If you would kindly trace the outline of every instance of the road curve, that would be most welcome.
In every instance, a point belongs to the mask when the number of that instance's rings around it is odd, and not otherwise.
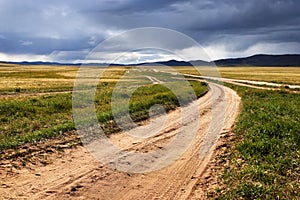
[[[295,89],[300,89],[300,85],[295,85],[285,84],[275,83],[263,81],[246,80],[238,79],[234,79],[218,77],[207,76],[203,76],[188,74],[184,74],[185,76],[198,79],[213,80],[222,82],[226,83],[235,84],[233,85],[243,86],[256,89],[271,90],[282,90],[282,88]],[[299,91],[291,91],[296,93]]]
[[[0,196],[4,198],[45,199],[159,199],[189,199],[193,197],[193,192],[198,179],[201,177],[213,153],[214,148],[221,133],[230,131],[237,117],[239,111],[240,99],[236,92],[226,87],[212,83],[210,83],[210,91],[204,96],[187,106],[197,104],[200,108],[200,116],[193,114],[193,110],[190,111],[190,119],[191,123],[184,124],[193,130],[193,120],[200,117],[200,125],[192,143],[182,156],[174,162],[162,169],[152,172],[139,174],[122,172],[109,168],[99,162],[83,147],[79,147],[67,150],[61,155],[51,155],[51,163],[47,165],[38,165],[34,168],[30,169],[21,168],[13,173],[0,173],[0,179],[4,187],[0,187]],[[180,108],[167,114],[168,120],[166,128],[162,130],[160,134],[148,138],[144,140],[136,140],[129,137],[124,133],[113,135],[110,139],[117,145],[125,149],[144,152],[154,151],[169,143],[176,134],[178,130],[178,116],[180,116]],[[220,115],[211,108],[218,108],[218,105],[220,109],[224,109],[224,116]]]

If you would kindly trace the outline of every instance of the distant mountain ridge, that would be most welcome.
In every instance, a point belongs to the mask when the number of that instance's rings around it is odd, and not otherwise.
[[[27,61],[19,62],[12,62],[0,61],[0,65],[2,63],[8,64],[12,64],[27,65],[40,65],[57,66],[79,66],[83,65],[90,66],[108,66],[112,64],[105,63],[84,63],[86,64],[80,63],[68,63],[52,62],[45,62],[41,61],[31,62]],[[126,65],[118,64],[113,64],[115,66],[124,66]]]
[[[300,67],[300,54],[294,54],[276,55],[259,54],[251,56],[240,58],[233,58],[221,59],[209,62],[201,60],[189,61],[180,61],[174,60],[155,62],[144,63],[134,64],[118,64],[96,63],[85,63],[87,64],[77,63],[74,64],[70,63],[46,62],[0,62],[1,63],[13,64],[30,65],[42,65],[65,66],[65,65],[72,66],[79,66],[83,65],[88,66],[165,66],[210,66],[214,65],[221,66],[295,66]]]
[[[214,63],[218,66],[300,66],[300,55],[298,54],[275,55],[273,55],[257,54],[259,55],[254,55],[249,57],[241,58],[236,58],[222,59],[214,61]]]

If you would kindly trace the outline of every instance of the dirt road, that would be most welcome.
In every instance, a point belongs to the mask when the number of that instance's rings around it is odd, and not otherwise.
[[[201,190],[198,183],[210,160],[220,134],[226,134],[232,127],[239,111],[240,98],[234,91],[228,88],[214,84],[210,84],[210,91],[203,97],[187,106],[200,106],[201,116],[194,115],[192,108],[190,111],[190,122],[183,125],[193,129],[193,120],[200,117],[200,125],[194,138],[192,143],[182,156],[174,162],[160,170],[147,173],[136,173],[121,172],[110,168],[97,161],[85,148],[80,146],[72,149],[67,149],[63,153],[51,154],[48,159],[48,164],[43,165],[39,164],[30,168],[25,167],[15,168],[11,171],[5,171],[1,169],[0,178],[1,182],[0,187],[0,195],[2,199],[119,199],[183,199],[202,198],[197,196],[197,190]],[[165,129],[156,135],[143,140],[137,140],[129,137],[124,133],[113,135],[110,139],[117,145],[126,149],[143,152],[154,151],[163,147],[168,143],[176,136],[178,128],[178,116],[180,116],[180,108],[167,114],[168,121]],[[225,106],[225,116],[219,116],[218,113],[213,113],[212,107],[217,107],[219,106]],[[224,117],[224,124],[221,122]]]
[[[219,81],[221,82],[228,83],[236,85],[243,86],[256,89],[271,90],[282,90],[282,88],[286,87],[290,89],[300,89],[300,85],[296,85],[282,84],[269,82],[263,81],[244,80],[238,79],[223,78],[219,77],[205,76],[194,75],[188,74],[184,74],[184,75],[189,77],[196,78],[196,80],[200,78],[202,79]],[[291,91],[296,93],[298,92],[296,91]]]

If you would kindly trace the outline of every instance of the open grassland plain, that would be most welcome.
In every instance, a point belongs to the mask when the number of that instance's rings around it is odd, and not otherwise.
[[[215,187],[207,190],[206,195],[207,199],[299,199],[300,193],[300,117],[300,94],[290,92],[285,90],[275,91],[256,89],[240,86],[228,84],[225,85],[233,89],[242,97],[241,113],[234,129],[233,139],[225,142],[225,151],[221,145],[215,158],[217,162],[213,165],[216,182]],[[76,76],[79,68],[64,66],[34,66],[0,65],[0,150],[1,154],[0,161],[10,159],[14,156],[21,156],[17,153],[11,155],[11,151],[18,151],[22,147],[22,152],[27,151],[26,144],[36,143],[40,141],[47,144],[47,138],[63,140],[73,133],[75,128],[72,117],[72,92]],[[179,106],[178,98],[165,85],[164,75],[160,76],[154,75],[154,71],[150,70],[142,77],[123,76],[129,68],[119,67],[111,67],[105,71],[98,85],[95,100],[95,106],[98,120],[107,135],[121,131],[114,121],[110,104],[113,91],[119,81],[129,81],[146,84],[134,92],[130,99],[129,109],[132,119],[138,123],[149,118],[149,109],[153,105],[162,104],[166,111],[172,110]],[[282,67],[219,67],[220,77],[283,83],[288,84],[300,84],[300,68]],[[197,97],[204,95],[208,90],[207,84],[190,80],[191,85]],[[191,67],[175,67],[177,71],[181,73],[201,75]],[[191,99],[188,93],[181,91],[185,103],[189,103]],[[207,67],[202,67],[198,70],[208,75],[211,69]],[[196,184],[194,193],[203,189],[202,184]],[[167,84],[178,84],[179,78]],[[73,141],[79,139],[75,136]],[[6,153],[9,148],[10,153]],[[96,69],[91,67],[92,71]],[[168,70],[160,68],[164,71]]]
[[[63,66],[28,66],[8,64],[0,64],[0,94],[9,94],[29,92],[48,92],[57,91],[72,90],[74,82],[74,78],[78,69],[77,67]]]
[[[221,171],[221,173],[219,168],[219,174],[216,187],[207,194],[207,198],[226,199],[299,199],[300,193],[300,136],[299,132],[300,128],[300,94],[295,94],[282,91],[267,91],[226,84],[237,92],[242,98],[242,108],[239,119],[236,125],[234,139],[227,143],[228,149],[223,151],[218,154],[217,158]]]
[[[72,91],[78,69],[78,67],[53,66],[40,66],[0,65],[0,80],[4,82],[0,89],[0,151],[11,148],[16,148],[21,145],[28,143],[32,143],[57,136],[66,134],[75,128],[72,118]],[[131,98],[129,107],[131,116],[136,122],[149,118],[148,110],[152,105],[157,104],[163,105],[166,111],[172,110],[180,105],[176,97],[164,84],[155,84],[146,77],[132,77],[138,79],[142,79],[146,84],[135,91]],[[98,84],[95,99],[95,105],[98,119],[106,134],[114,133],[120,131],[114,121],[110,106],[112,93],[115,86],[118,81],[127,81],[126,79],[119,80],[129,68],[116,67],[112,67],[102,71],[104,72]],[[208,89],[207,84],[194,81],[189,82],[198,98],[206,93]],[[181,90],[186,102],[190,102],[189,94],[187,94]],[[89,70],[102,70],[102,69],[90,67]],[[32,96],[21,95],[30,93]],[[57,94],[56,91],[60,91],[64,93]],[[174,84],[176,84],[179,80],[174,80]],[[139,82],[135,80],[127,80],[128,81]],[[147,73],[150,77],[151,72]],[[43,95],[37,95],[42,92]]]
[[[68,91],[72,91],[79,67],[73,66],[36,66],[24,65],[6,64],[0,63],[0,95],[8,94],[9,95],[15,94],[16,95],[24,93],[38,93],[53,92]],[[118,67],[111,67],[103,72],[103,76],[100,81],[103,82],[113,82],[117,81],[124,72],[126,68]],[[90,71],[94,69],[93,67],[90,67]]]
[[[222,77],[237,79],[241,79],[271,82],[278,83],[283,83],[300,85],[300,67],[219,67],[218,69],[220,70]]]
[[[234,67],[218,67],[219,75],[210,67],[197,67],[198,71],[192,67],[176,67],[177,70],[182,73],[199,75],[199,72],[205,75],[218,76],[224,78],[228,78],[246,80],[263,81],[270,82],[296,85],[300,85],[300,67],[255,67],[238,66]]]

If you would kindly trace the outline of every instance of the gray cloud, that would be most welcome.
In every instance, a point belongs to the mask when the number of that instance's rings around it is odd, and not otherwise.
[[[260,48],[259,53],[276,53],[280,51],[268,47],[281,45],[285,47],[283,53],[300,53],[300,25],[300,2],[296,0],[255,0],[251,1],[217,0],[164,1],[156,0],[150,1],[128,0],[106,0],[102,1],[92,0],[88,2],[80,0],[62,0],[43,1],[29,0],[25,1],[9,0],[1,0],[0,5],[0,55],[44,55],[51,60],[59,61],[63,60],[72,62],[76,59],[81,59],[85,56],[87,51],[91,50],[99,43],[105,39],[120,32],[135,28],[151,26],[169,28],[186,34],[211,51],[215,52],[213,58],[232,57],[253,53],[251,49]],[[189,48],[188,44],[184,45],[175,43],[170,44],[177,52],[179,48]],[[143,43],[143,37],[135,36],[136,42]],[[163,37],[159,36],[153,43],[164,41]],[[148,55],[148,59],[159,57]]]

